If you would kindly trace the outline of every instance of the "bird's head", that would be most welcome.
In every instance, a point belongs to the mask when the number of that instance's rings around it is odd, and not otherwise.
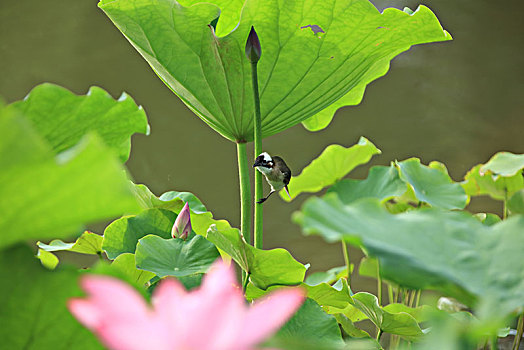
[[[264,152],[263,151],[256,159],[253,165],[253,167],[254,167],[263,172],[265,171],[263,170],[271,170],[274,166],[274,162],[270,155],[268,153]]]

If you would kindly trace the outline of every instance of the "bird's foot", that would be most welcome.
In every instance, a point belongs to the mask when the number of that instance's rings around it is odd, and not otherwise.
[[[268,198],[268,197],[264,198],[263,198],[257,201],[257,204],[261,204],[265,202]]]

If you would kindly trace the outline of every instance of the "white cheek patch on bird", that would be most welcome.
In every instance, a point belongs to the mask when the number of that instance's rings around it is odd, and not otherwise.
[[[271,162],[272,160],[271,156],[266,152],[263,152],[261,155],[263,158],[265,162]]]

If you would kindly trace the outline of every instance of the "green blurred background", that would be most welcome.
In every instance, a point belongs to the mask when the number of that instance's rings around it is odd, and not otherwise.
[[[388,74],[369,86],[360,106],[340,109],[334,120],[326,130],[311,134],[300,125],[264,140],[264,149],[285,159],[296,175],[329,144],[334,143],[350,146],[362,135],[374,142],[384,153],[373,159],[372,164],[388,164],[392,160],[418,156],[427,164],[431,160],[444,161],[455,181],[461,180],[467,170],[476,164],[484,162],[497,151],[524,152],[524,2],[520,0],[499,2],[484,0],[436,0],[422,2],[436,13],[442,24],[454,37],[454,41],[418,46],[396,58]],[[225,218],[238,228],[240,219],[239,196],[235,145],[214,132],[183,105],[160,80],[97,6],[97,0],[14,1],[0,0],[0,96],[8,102],[22,99],[34,85],[44,82],[52,82],[84,95],[90,86],[98,84],[117,98],[124,90],[146,109],[151,127],[151,136],[134,136],[131,157],[127,164],[136,182],[147,184],[157,195],[170,190],[194,192],[218,218]],[[303,237],[298,226],[292,224],[290,216],[308,196],[304,195],[287,204],[274,195],[264,206],[264,248],[285,247],[302,263],[311,263],[312,272],[344,264],[340,246],[327,244],[317,237]],[[500,204],[482,198],[470,204],[471,211],[501,211]],[[374,1],[379,10],[388,7],[417,7],[418,1]],[[369,165],[352,172],[350,177],[361,178],[366,177]],[[357,263],[359,254],[353,250],[351,259]]]

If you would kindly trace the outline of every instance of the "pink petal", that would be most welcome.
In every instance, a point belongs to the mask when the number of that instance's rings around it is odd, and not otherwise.
[[[283,324],[296,312],[305,299],[305,294],[303,290],[299,288],[291,288],[274,291],[266,297],[260,301],[255,302],[250,309],[244,320],[242,330],[243,335],[239,340],[242,345],[246,347],[252,346],[259,343],[267,338],[280,329]]]
[[[163,325],[152,318],[148,318],[135,320],[134,322],[122,322],[118,320],[112,320],[96,331],[96,333],[102,342],[108,349],[115,350],[141,350],[145,349],[166,350],[178,349],[174,340],[169,332],[168,333]]]
[[[85,299],[77,298],[73,298],[68,301],[67,306],[72,315],[81,323],[86,327],[91,330],[95,329],[98,325],[102,322],[103,318],[102,312],[91,302]]]
[[[185,327],[184,324],[186,323],[184,312],[186,300],[188,293],[180,282],[171,278],[167,278],[161,281],[160,280],[158,287],[153,291],[152,302],[155,316],[163,323],[176,333],[180,332]]]
[[[172,322],[177,325],[175,332],[182,348],[218,350],[231,350],[236,348],[238,329],[242,327],[241,323],[244,317],[246,305],[240,288],[236,283],[234,269],[218,259],[213,265],[204,278],[201,287],[187,294],[181,303],[177,304],[177,312],[171,315]],[[205,336],[202,336],[202,330],[205,330]]]
[[[109,349],[136,350],[148,348],[163,349],[170,350],[172,344],[169,332],[165,332],[165,327],[156,319],[139,293],[130,286],[119,280],[111,277],[89,275],[82,278],[81,285],[88,295],[87,299],[72,299],[68,305],[73,315],[82,323],[94,332]]]
[[[201,289],[206,295],[211,295],[217,293],[222,293],[227,292],[233,289],[237,289],[238,287],[234,270],[232,266],[227,264],[220,259],[217,259],[213,264],[203,279]]]
[[[89,300],[95,304],[107,314],[117,314],[121,317],[137,318],[146,315],[149,311],[148,306],[141,295],[129,285],[115,278],[106,276],[87,275],[82,277],[80,284],[82,288],[89,296]]]

